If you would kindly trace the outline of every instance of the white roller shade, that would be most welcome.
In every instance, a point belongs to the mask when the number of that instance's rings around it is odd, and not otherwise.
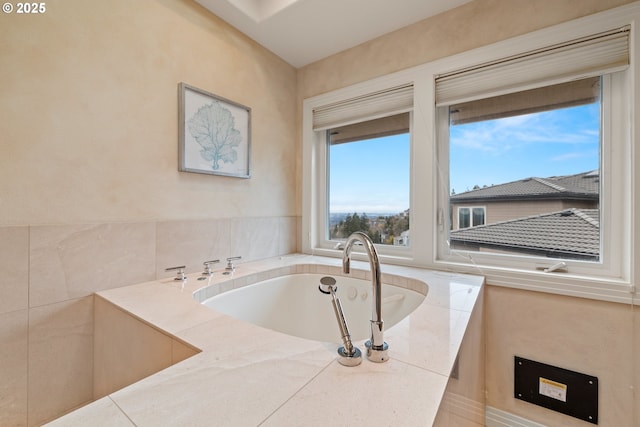
[[[551,82],[556,83],[623,70],[629,65],[629,26],[562,43],[494,61],[444,74],[436,77],[436,105],[446,105],[538,87],[544,86]]]
[[[410,111],[413,109],[413,83],[404,85],[345,100],[313,109],[313,127],[314,131],[324,130],[335,127],[356,123],[365,120],[378,118]]]

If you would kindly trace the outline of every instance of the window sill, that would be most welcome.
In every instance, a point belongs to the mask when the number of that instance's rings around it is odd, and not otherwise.
[[[385,254],[379,254],[380,264],[397,265],[429,269],[454,273],[479,275],[485,277],[487,284],[491,285],[552,294],[626,304],[633,304],[638,297],[635,292],[635,288],[630,281],[620,278],[610,278],[581,275],[564,272],[546,272],[503,267],[472,265],[447,261],[438,261],[430,265],[425,265],[418,263],[409,256],[397,256]],[[342,251],[337,249],[314,248],[309,254],[337,258],[342,258]],[[366,254],[357,252],[351,253],[354,260],[367,261]]]
[[[485,277],[487,284],[492,285],[539,292],[620,303],[633,304],[636,297],[635,288],[630,281],[620,278],[612,278],[588,276],[562,272],[550,272],[526,270],[514,268],[472,265],[441,261],[435,263],[434,268],[452,272],[481,275]]]

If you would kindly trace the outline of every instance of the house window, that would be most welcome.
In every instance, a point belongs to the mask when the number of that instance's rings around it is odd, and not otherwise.
[[[473,227],[485,224],[485,207],[458,207],[458,229]]]

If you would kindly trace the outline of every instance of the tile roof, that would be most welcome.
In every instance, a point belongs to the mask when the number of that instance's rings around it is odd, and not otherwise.
[[[599,225],[599,209],[580,209],[572,208],[566,210],[469,228],[451,231],[450,238],[452,242],[469,243],[515,250],[552,253],[556,255],[574,255],[588,257],[599,257],[600,232]]]
[[[597,200],[599,193],[599,175],[597,170],[572,175],[543,178],[533,177],[511,182],[477,189],[453,195],[449,199],[454,203],[464,201],[488,200],[541,199],[582,199]]]

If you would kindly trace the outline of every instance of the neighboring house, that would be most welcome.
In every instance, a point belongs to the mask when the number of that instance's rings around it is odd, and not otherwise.
[[[394,241],[393,244],[397,246],[409,246],[410,240],[410,230],[404,230],[399,237],[394,237]]]
[[[543,178],[529,178],[521,180],[477,189],[450,196],[451,206],[452,230],[461,229],[480,225],[497,223],[511,220],[565,210],[570,208],[585,209],[596,209],[599,205],[599,187],[600,183],[598,170],[573,175]]]
[[[598,260],[600,248],[599,209],[581,209],[572,208],[565,210],[544,214],[452,231],[450,235],[451,249],[479,251],[484,252],[517,253],[565,259]]]

